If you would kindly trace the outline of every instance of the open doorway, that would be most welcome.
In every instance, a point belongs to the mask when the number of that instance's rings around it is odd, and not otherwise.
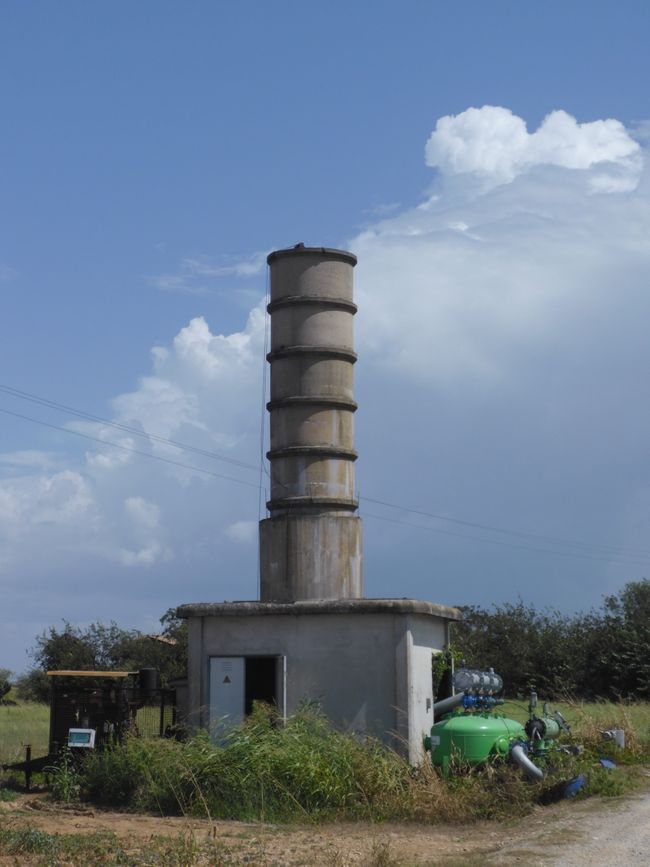
[[[251,714],[253,707],[253,702],[260,701],[267,703],[275,707],[279,707],[278,682],[278,657],[259,656],[261,657],[245,657],[245,715]]]
[[[277,708],[281,716],[285,717],[285,657],[265,656],[232,657],[211,657],[209,673],[209,725],[214,738],[218,740],[226,729],[241,723],[246,715],[251,714],[254,701],[263,701]]]

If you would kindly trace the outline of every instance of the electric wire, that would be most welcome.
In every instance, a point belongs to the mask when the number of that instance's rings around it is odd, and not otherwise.
[[[604,553],[623,554],[630,554],[650,557],[650,551],[639,549],[630,549],[626,552],[619,547],[582,542],[563,538],[530,533],[486,524],[478,523],[429,512],[372,498],[359,496],[359,500],[407,512],[429,518],[463,526],[519,537],[552,544],[599,550]]]
[[[35,423],[51,429],[76,436],[97,443],[154,460],[157,460],[181,468],[193,471],[253,488],[258,489],[257,483],[250,482],[221,474],[199,467],[179,462],[162,456],[149,453],[127,446],[79,432],[72,429],[66,428],[8,410],[4,408],[0,408],[1,413]]]
[[[264,329],[262,363],[262,385],[260,419],[259,464],[258,518],[258,524],[262,518],[263,488],[264,473],[266,469],[265,462],[265,432],[267,377],[267,357],[269,339],[270,317],[268,310],[270,287],[270,267],[267,262],[266,272],[264,306]],[[261,597],[261,543],[258,534],[258,563],[257,567],[258,573],[258,597]]]
[[[213,451],[194,446],[153,433],[148,432],[132,426],[110,420],[39,396],[31,393],[0,384],[0,391],[10,396],[24,400],[96,423],[108,426],[115,429],[179,449],[197,454],[234,465],[242,468],[258,472],[258,466],[241,461]]]
[[[571,551],[558,551],[548,548],[539,548],[528,545],[519,545],[500,540],[474,536],[434,527],[430,527],[401,520],[364,512],[363,517],[414,528],[442,535],[465,539],[518,550],[523,550],[538,553],[556,555],[601,562],[610,562],[624,555],[611,555],[607,557],[598,557]],[[647,564],[650,559],[634,558],[625,554],[626,561],[641,564]]]
[[[273,481],[266,466],[264,452],[265,419],[264,406],[261,413],[260,434],[260,463],[256,465],[225,456],[211,450],[201,448],[98,416],[11,386],[0,384],[0,392],[24,400],[159,443],[258,473],[260,478],[256,484],[170,459],[57,425],[1,408],[0,412],[65,433],[74,435],[94,442],[218,478],[258,489],[258,514],[261,519],[261,496],[263,471]],[[650,552],[640,549],[629,549],[531,533],[477,522],[473,522],[361,495],[359,501],[373,504],[439,521],[514,537],[542,544],[576,548],[585,552],[594,551],[617,558],[631,559],[635,562],[647,562],[650,557]],[[455,535],[462,538],[526,550],[570,556],[581,556],[575,552],[536,548],[529,545],[518,545],[434,528],[364,512],[364,517],[425,529],[445,535]],[[268,313],[264,341],[264,358],[268,349]],[[266,394],[266,364],[264,364],[263,387],[263,404]],[[268,298],[268,275],[267,271],[267,302]]]

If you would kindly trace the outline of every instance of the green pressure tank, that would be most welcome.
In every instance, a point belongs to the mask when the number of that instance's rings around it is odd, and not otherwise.
[[[432,726],[427,745],[430,749],[433,764],[442,767],[443,773],[447,774],[452,756],[455,761],[472,765],[485,764],[491,757],[507,757],[512,742],[528,740],[524,728],[518,721],[495,715],[476,713],[459,713],[448,716]]]

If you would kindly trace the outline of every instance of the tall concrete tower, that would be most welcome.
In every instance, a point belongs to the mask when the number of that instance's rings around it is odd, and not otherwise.
[[[355,497],[353,423],[356,406],[353,397],[353,320],[352,279],[356,258],[346,251],[299,246],[269,254],[271,339],[270,449],[271,481],[268,518],[260,522],[261,601],[191,603],[177,609],[188,621],[188,716],[191,726],[207,728],[218,741],[225,726],[238,724],[259,700],[273,704],[284,718],[296,712],[304,701],[317,700],[325,715],[339,728],[380,738],[418,763],[423,759],[423,737],[433,723],[431,657],[449,644],[449,622],[462,617],[458,610],[426,601],[401,598],[363,599],[361,526]]]
[[[353,348],[353,318],[357,308],[353,301],[353,270],[357,258],[349,252],[324,248],[307,248],[301,245],[269,254],[270,278],[271,351],[267,357],[271,366],[270,435],[271,496],[267,504],[271,517],[260,522],[261,602],[280,602],[356,598],[363,595],[361,519],[356,515],[354,430],[353,367],[356,357]]]

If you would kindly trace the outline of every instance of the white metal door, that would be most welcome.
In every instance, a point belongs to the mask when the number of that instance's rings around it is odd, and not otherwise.
[[[226,729],[239,724],[243,721],[245,708],[245,662],[244,657],[210,657],[210,718],[209,722],[211,737],[218,739]]]

